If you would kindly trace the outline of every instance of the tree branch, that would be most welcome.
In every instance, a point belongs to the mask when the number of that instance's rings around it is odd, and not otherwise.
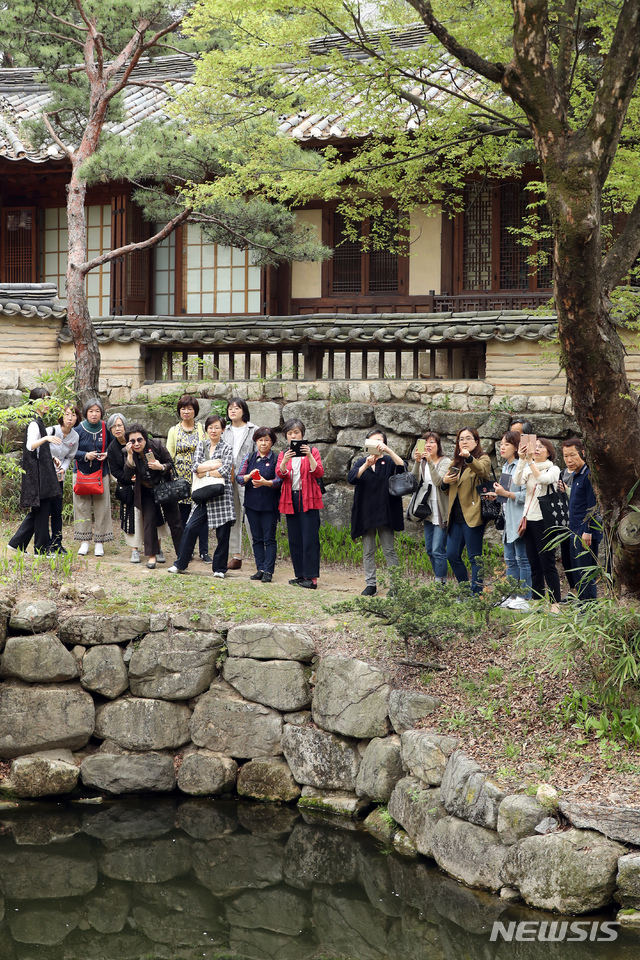
[[[117,74],[124,64],[128,61],[122,75],[105,94],[105,100],[110,100],[126,87],[130,77],[138,63],[143,53],[156,46],[159,40],[168,34],[176,31],[182,22],[182,18],[174,21],[161,30],[156,32],[149,41],[143,41],[144,33],[150,25],[150,21],[140,21],[135,34],[118,56],[112,63],[108,72],[110,78]]]
[[[547,149],[546,140],[551,139],[555,141],[566,135],[566,104],[558,89],[556,75],[549,55],[548,32],[549,19],[548,0],[512,0],[514,11],[513,43],[514,49],[514,59],[505,72],[503,88],[525,112],[533,126],[538,140],[538,151],[543,154]]]
[[[74,155],[73,149],[65,144],[56,133],[50,121],[47,113],[43,111],[42,115],[44,123],[51,137],[70,159],[72,159]]]
[[[186,221],[192,213],[192,208],[186,208],[166,224],[163,229],[147,240],[129,244],[115,249],[82,264],[78,268],[78,272],[85,277],[90,271],[104,264],[123,257],[131,253],[151,248],[161,242],[172,233],[174,229]]]
[[[576,0],[565,0],[564,6],[559,16],[559,22],[558,55],[556,72],[558,89],[567,104],[569,95],[571,82],[573,75],[572,64],[574,60],[573,52],[580,16],[580,10],[578,10],[578,23],[574,24]]]
[[[638,197],[622,231],[603,260],[602,275],[603,288],[607,293],[617,286],[628,273],[635,261],[640,251],[640,199]]]
[[[432,7],[431,0],[406,0],[420,16],[423,22],[440,43],[461,63],[492,82],[502,84],[505,72],[504,64],[490,62],[481,57],[474,51],[461,45],[434,16]]]

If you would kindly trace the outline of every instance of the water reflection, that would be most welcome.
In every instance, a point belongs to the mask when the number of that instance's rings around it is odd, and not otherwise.
[[[353,824],[331,825],[288,808],[265,805],[170,799],[160,802],[114,802],[98,805],[34,805],[26,811],[0,811],[0,886],[5,908],[0,910],[0,960],[215,960],[232,957],[261,960],[312,960],[325,957],[359,960],[575,960],[634,960],[640,955],[640,938],[621,933],[615,943],[489,940],[493,922],[559,920],[462,887],[423,861],[407,859],[384,851]]]

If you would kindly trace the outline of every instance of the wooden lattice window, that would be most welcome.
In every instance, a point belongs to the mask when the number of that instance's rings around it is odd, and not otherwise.
[[[371,218],[365,219],[354,238],[352,230],[348,230],[346,220],[342,214],[336,211],[333,215],[332,228],[332,244],[334,252],[331,263],[331,295],[354,294],[367,295],[381,293],[395,293],[399,291],[399,256],[397,250],[397,224],[385,217],[375,221]],[[370,244],[363,246],[362,239],[370,236],[375,231],[377,235],[376,249]],[[383,239],[388,233],[388,243]]]
[[[462,288],[466,290],[492,290],[492,191],[488,188],[482,188],[477,184],[467,184],[464,189],[463,269]]]
[[[525,198],[521,183],[507,183],[500,186],[500,232],[499,245],[500,267],[500,289],[504,290],[517,289],[525,289],[528,285],[528,277],[527,250],[520,241],[520,236],[513,231],[523,226],[525,212]]]
[[[20,208],[6,208],[2,210],[2,252],[1,256],[2,264],[2,281],[9,283],[24,283],[35,282],[36,254],[36,219],[34,207],[22,207]]]

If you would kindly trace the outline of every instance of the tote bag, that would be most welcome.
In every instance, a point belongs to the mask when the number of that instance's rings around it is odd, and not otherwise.
[[[223,495],[225,488],[225,482],[224,478],[208,477],[209,476],[200,477],[194,474],[191,491],[191,497],[194,503],[205,503]]]

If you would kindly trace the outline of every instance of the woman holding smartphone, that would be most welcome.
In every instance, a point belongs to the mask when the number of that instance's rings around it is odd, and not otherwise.
[[[75,427],[79,438],[75,455],[73,504],[74,512],[74,540],[82,542],[77,555],[88,555],[90,541],[94,541],[94,555],[100,557],[104,555],[104,543],[114,539],[111,514],[111,506],[107,449],[113,437],[106,427],[104,408],[98,397],[89,400],[83,405],[83,421]],[[103,490],[102,494],[92,493],[77,493],[75,489],[79,482],[78,474],[90,474],[96,472],[101,468]]]
[[[440,435],[435,432],[426,432],[417,443],[413,456],[415,462],[411,471],[424,483],[429,486],[427,501],[431,509],[431,514],[424,520],[424,534],[426,551],[429,557],[436,582],[444,584],[447,578],[447,557],[446,553],[447,537],[448,497],[442,486],[444,477],[451,463],[451,458],[444,456]]]
[[[518,528],[523,515],[526,495],[526,487],[514,484],[513,479],[519,464],[518,449],[521,444],[521,435],[515,431],[508,431],[502,438],[500,446],[500,457],[505,461],[499,482],[494,483],[494,495],[501,500],[503,506],[505,525],[502,533],[503,545],[507,576],[519,581],[520,586],[517,595],[508,598],[500,605],[507,608],[525,611],[529,609],[528,601],[531,596],[531,568],[525,544],[519,535]]]
[[[295,576],[289,583],[307,589],[317,589],[317,580],[319,576],[320,552],[319,536],[320,518],[319,511],[324,508],[318,480],[325,474],[319,451],[304,442],[305,425],[300,419],[289,419],[283,427],[290,448],[279,454],[275,471],[282,481],[279,510],[286,516],[289,545]]]
[[[459,584],[468,581],[468,574],[462,556],[465,545],[471,566],[471,592],[478,595],[482,590],[481,558],[485,524],[482,519],[481,500],[477,485],[490,477],[491,465],[488,455],[483,453],[478,432],[475,428],[463,427],[457,434],[453,460],[443,478],[442,489],[448,492],[447,559]]]
[[[523,516],[526,520],[526,526],[523,537],[531,568],[532,593],[535,598],[545,598],[545,581],[556,603],[560,602],[561,592],[559,577],[555,561],[555,550],[547,548],[544,539],[545,529],[541,510],[538,501],[539,494],[547,494],[549,486],[557,484],[560,477],[559,467],[555,463],[555,448],[551,441],[545,438],[537,438],[533,451],[528,439],[523,438],[518,451],[519,458],[512,482],[518,485],[526,484],[526,495]]]

